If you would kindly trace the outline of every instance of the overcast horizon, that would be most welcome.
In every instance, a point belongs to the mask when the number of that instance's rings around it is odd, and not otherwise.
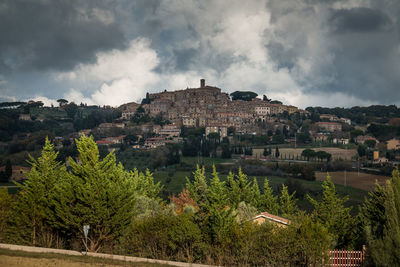
[[[160,1],[153,0],[133,1],[100,1],[0,0],[0,101],[13,101],[40,100],[49,105],[61,97],[76,103],[117,106],[124,103],[141,100],[147,92],[171,91],[199,86],[199,79],[204,78],[207,84],[219,87],[225,92],[250,91],[302,108],[309,106],[346,107],[379,104],[394,104],[400,107],[400,20],[400,1],[359,0],[347,1],[302,0],[294,1],[271,0],[261,1]]]

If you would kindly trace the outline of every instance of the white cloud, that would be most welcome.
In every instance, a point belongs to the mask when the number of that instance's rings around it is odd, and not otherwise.
[[[310,106],[335,107],[348,107],[357,105],[360,106],[367,106],[375,104],[371,101],[362,100],[353,96],[348,95],[343,93],[326,93],[322,92],[318,93],[305,93],[299,90],[294,90],[289,92],[275,93],[270,94],[268,97],[282,101],[285,103],[293,105],[298,106],[303,109]]]
[[[48,97],[39,96],[37,96],[32,99],[27,99],[23,101],[27,101],[26,102],[30,100],[36,101],[40,101],[43,102],[44,106],[52,106],[50,105],[58,106],[58,104],[56,100],[47,98]]]
[[[64,98],[70,102],[73,102],[77,104],[84,103],[91,105],[95,104],[91,98],[84,97],[84,95],[79,91],[73,88],[71,88],[65,95],[64,93]]]
[[[73,72],[61,73],[55,77],[59,80],[66,79],[80,81],[90,87],[95,89],[88,92],[81,91],[75,88],[66,93],[65,97],[71,101],[91,103],[101,105],[108,105],[117,106],[123,103],[140,100],[148,90],[159,81],[159,76],[152,70],[159,64],[159,60],[155,51],[150,48],[150,42],[148,39],[141,38],[131,41],[126,50],[114,50],[107,52],[98,53],[96,62],[92,64],[79,65]],[[83,96],[88,94],[88,98]]]

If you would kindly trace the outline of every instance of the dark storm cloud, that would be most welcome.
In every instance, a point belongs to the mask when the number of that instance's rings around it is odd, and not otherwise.
[[[2,2],[0,9],[0,66],[5,66],[10,70],[69,70],[78,64],[91,62],[95,59],[94,54],[99,51],[104,51],[114,48],[120,49],[124,47],[124,36],[116,23],[106,23],[99,17],[105,14],[107,7],[99,2],[63,1],[19,1],[11,0]]]
[[[277,63],[277,67],[280,68],[285,68],[292,69],[294,66],[296,62],[297,57],[296,52],[292,49],[287,49],[280,43],[276,41],[272,40],[265,46],[268,50],[269,55],[273,61]]]
[[[391,23],[390,17],[379,10],[376,10],[368,8],[353,8],[351,9],[342,9],[333,11],[330,20],[335,31],[339,33],[354,32],[368,32],[381,31],[389,28]]]

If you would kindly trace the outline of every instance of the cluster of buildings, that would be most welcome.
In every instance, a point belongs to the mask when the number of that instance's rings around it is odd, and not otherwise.
[[[256,121],[267,121],[272,115],[287,112],[290,114],[297,112],[307,113],[307,111],[301,110],[294,106],[290,106],[281,104],[275,104],[256,98],[251,101],[237,100],[231,100],[227,93],[221,92],[220,88],[206,85],[204,79],[200,79],[200,88],[188,88],[183,90],[173,91],[166,91],[158,93],[149,94],[150,103],[142,105],[143,109],[152,117],[160,115],[167,119],[173,124],[179,127],[183,125],[187,127],[205,127],[207,133],[218,132],[223,137],[227,135],[227,128],[231,127],[235,127],[236,132],[248,133],[249,130]],[[122,112],[122,119],[128,119],[134,115],[138,105],[132,105],[131,108],[125,108]]]

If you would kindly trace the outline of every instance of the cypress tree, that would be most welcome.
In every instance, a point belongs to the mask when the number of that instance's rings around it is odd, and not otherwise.
[[[323,190],[322,201],[320,202],[307,195],[308,200],[311,202],[314,207],[315,211],[314,216],[316,220],[325,226],[331,235],[335,237],[335,247],[342,248],[346,247],[350,241],[352,229],[354,221],[350,214],[351,208],[347,208],[343,205],[348,201],[348,196],[342,198],[336,193],[335,186],[331,180],[331,177],[328,175],[326,180],[322,183]]]
[[[16,239],[17,242],[22,242],[26,244],[46,246],[49,247],[53,245],[52,238],[48,239],[44,238],[45,235],[50,236],[58,236],[53,230],[56,228],[57,221],[54,209],[53,199],[58,182],[67,175],[65,166],[56,160],[58,153],[54,152],[54,147],[51,143],[48,138],[46,138],[44,147],[39,158],[37,160],[30,156],[30,161],[31,169],[29,173],[26,173],[27,179],[24,184],[16,183],[21,190],[18,194],[14,213],[11,219],[11,224],[14,226],[9,229],[14,233],[9,235]]]
[[[377,184],[374,191],[369,193],[369,197],[365,201],[361,209],[361,218],[367,245],[369,249],[373,263],[377,266],[400,266],[400,180],[399,170],[395,169],[392,174],[392,179],[387,181],[386,185],[382,187]]]
[[[63,230],[72,234],[74,238],[82,238],[82,226],[86,224],[90,225],[88,251],[98,252],[105,246],[122,235],[122,231],[130,224],[132,219],[136,213],[135,206],[135,201],[138,196],[148,194],[151,198],[161,189],[157,186],[153,186],[152,178],[148,171],[146,174],[140,174],[136,171],[129,173],[125,172],[121,164],[117,164],[114,153],[109,153],[104,159],[100,160],[99,151],[92,137],[82,136],[76,143],[79,154],[79,162],[69,158],[72,171],[66,178],[62,180],[56,191],[55,203],[56,213],[59,219],[59,223]],[[153,187],[147,190],[148,187]]]
[[[280,208],[280,213],[284,216],[289,216],[287,217],[293,216],[297,209],[296,200],[294,197],[295,195],[295,192],[294,192],[290,195],[288,191],[288,189],[286,185],[282,184],[282,186],[281,195],[279,200]]]
[[[279,210],[279,206],[277,197],[273,195],[273,191],[269,184],[267,177],[264,181],[264,193],[262,196],[262,198],[260,208],[261,209],[264,211],[266,211],[273,214],[278,214]]]

